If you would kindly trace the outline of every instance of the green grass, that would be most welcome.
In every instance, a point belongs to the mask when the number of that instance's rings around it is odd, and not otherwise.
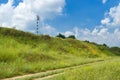
[[[54,38],[47,35],[38,35],[38,36],[34,34],[26,32],[15,30],[16,29],[2,28],[0,26],[0,79],[14,76],[18,75],[22,75],[26,74],[39,72],[48,70],[53,69],[65,67],[75,65],[81,64],[89,62],[94,61],[101,59],[106,58],[109,56],[115,56],[109,51],[108,47],[103,46],[77,40],[73,39],[68,39]]]
[[[88,59],[84,60],[83,58],[74,57],[73,59],[73,57],[68,59],[54,60],[53,61],[51,60],[40,61],[34,62],[27,62],[21,59],[11,62],[7,63],[1,62],[0,65],[0,78],[11,77],[13,76],[26,74],[39,72],[43,71],[56,69],[58,68],[62,68],[66,67],[71,66],[82,64],[95,61],[100,60],[102,59]]]
[[[119,77],[120,73],[120,61],[119,63],[120,59],[116,58],[118,59],[113,59],[108,61],[104,61],[104,62],[98,64],[98,63],[82,67],[77,69],[71,70],[66,71],[65,73],[59,76],[55,77],[51,79],[47,79],[50,80],[120,80],[120,75]]]

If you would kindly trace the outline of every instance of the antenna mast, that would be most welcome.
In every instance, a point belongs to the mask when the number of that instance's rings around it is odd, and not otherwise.
[[[39,32],[39,21],[40,19],[39,15],[36,15],[37,20],[37,24],[36,33],[38,36]]]

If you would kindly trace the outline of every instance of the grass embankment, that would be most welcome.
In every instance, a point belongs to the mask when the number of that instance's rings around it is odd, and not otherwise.
[[[114,59],[107,61],[105,61],[100,64],[96,64],[82,67],[74,70],[70,70],[63,73],[65,74],[62,74],[51,79],[47,79],[50,80],[120,80],[120,75],[119,77],[120,73],[120,59],[116,58],[118,59]]]
[[[90,43],[72,39],[66,39],[54,38],[47,35],[41,35],[37,36],[31,33],[20,31],[13,29],[4,28],[0,28],[0,79],[3,78],[26,74],[30,73],[34,73],[42,71],[64,67],[69,66],[85,63],[98,60],[98,58],[105,57],[113,54],[108,50],[109,49],[105,46],[100,45],[100,46]]]

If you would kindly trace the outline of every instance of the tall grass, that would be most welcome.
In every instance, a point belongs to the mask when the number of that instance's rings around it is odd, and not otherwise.
[[[119,61],[120,59],[113,60],[113,59],[109,61],[108,61],[98,64],[94,64],[87,66],[85,66],[81,68],[73,70],[66,71],[65,73],[59,76],[55,77],[51,79],[48,80],[120,80],[120,75],[119,77],[120,73],[120,69],[119,65],[120,67],[120,63]]]

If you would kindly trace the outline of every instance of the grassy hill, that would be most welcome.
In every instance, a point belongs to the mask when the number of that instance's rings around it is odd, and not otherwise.
[[[102,59],[109,56],[114,56],[117,54],[113,54],[115,49],[114,48],[110,48],[105,45],[100,45],[86,41],[82,41],[74,39],[66,38],[68,39],[63,39],[55,37],[51,37],[48,35],[37,35],[30,33],[8,28],[4,28],[0,27],[0,78],[10,77],[12,76],[21,75],[25,74],[38,72],[47,70],[59,68],[64,67],[81,64],[93,61],[101,60]],[[116,53],[119,55],[119,51],[120,49],[118,48]]]

